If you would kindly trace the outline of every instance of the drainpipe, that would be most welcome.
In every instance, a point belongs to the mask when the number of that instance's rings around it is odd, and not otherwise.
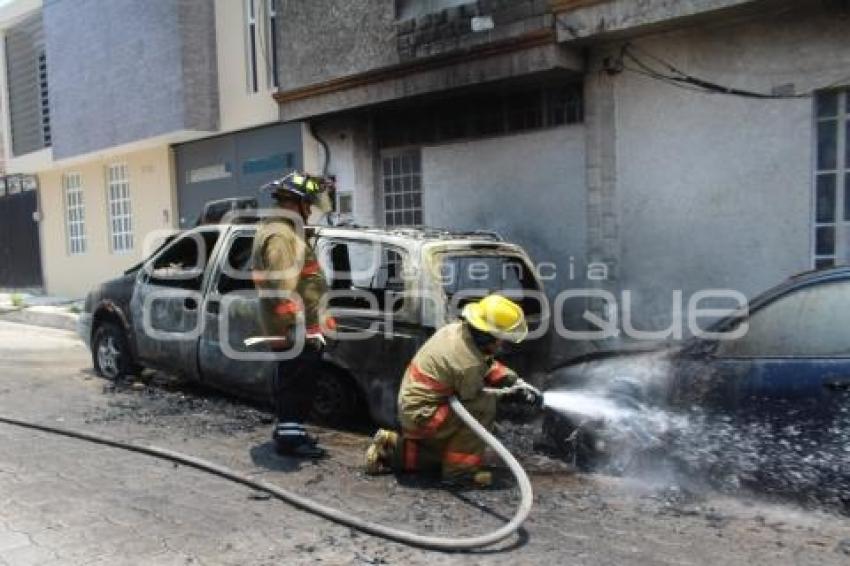
[[[314,137],[323,148],[324,156],[324,164],[322,170],[322,176],[327,177],[331,158],[329,147],[325,140],[317,134],[314,121],[308,121],[308,130],[313,138]]]

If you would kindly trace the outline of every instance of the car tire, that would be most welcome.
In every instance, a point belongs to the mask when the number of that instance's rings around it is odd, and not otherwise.
[[[359,414],[361,405],[359,393],[351,377],[340,369],[330,365],[324,365],[316,380],[310,415],[311,421],[332,426],[349,425]]]
[[[92,355],[94,370],[100,376],[112,381],[117,381],[126,376],[137,372],[137,368],[133,362],[126,334],[117,324],[110,322],[104,322],[96,327],[92,341]]]

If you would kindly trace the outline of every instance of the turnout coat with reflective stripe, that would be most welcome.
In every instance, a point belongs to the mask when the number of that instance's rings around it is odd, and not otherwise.
[[[303,304],[303,312],[298,302],[284,299],[263,299],[259,300],[261,321],[264,333],[268,336],[288,336],[296,321],[303,315],[307,333],[317,333],[321,331],[319,305],[322,297],[327,290],[327,285],[313,249],[296,232],[290,221],[278,218],[265,219],[258,226],[252,249],[252,266],[254,283],[258,290],[284,291],[297,294]]]
[[[475,344],[467,327],[461,321],[446,325],[437,331],[419,350],[406,371],[401,384],[398,401],[400,420],[406,434],[412,433],[426,438],[435,432],[448,416],[450,410],[447,403],[448,397],[455,394],[461,401],[471,401],[481,394],[483,387],[503,387],[513,385],[518,376],[503,364],[483,355]]]

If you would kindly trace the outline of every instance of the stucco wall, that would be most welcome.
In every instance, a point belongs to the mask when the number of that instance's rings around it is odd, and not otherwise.
[[[308,2],[301,0],[280,0],[281,24],[279,34],[279,51],[281,89],[287,90],[394,64],[399,60],[396,45],[394,0],[312,0]]]
[[[767,101],[689,92],[627,71],[615,77],[617,213],[620,243],[620,288],[632,290],[636,298],[635,319],[643,325],[661,328],[669,322],[671,290],[682,289],[686,298],[696,290],[706,288],[734,288],[749,296],[811,266],[812,141],[812,99]],[[760,18],[757,22],[708,26],[641,39],[635,43],[647,52],[660,55],[691,74],[726,85],[765,92],[791,82],[798,93],[839,80],[850,65],[850,39],[846,22],[825,14],[805,16],[790,14]]]
[[[426,147],[422,151],[424,223],[433,226],[465,230],[496,230],[508,240],[522,245],[536,263],[551,262],[557,264],[558,278],[545,284],[550,295],[563,288],[584,285],[584,280],[569,281],[570,257],[582,265],[585,248],[585,213],[586,207],[584,130],[583,126],[567,126],[532,133]]]
[[[44,23],[51,94],[51,119],[54,155],[58,160],[179,130],[215,130],[218,125],[218,103],[215,59],[214,4],[205,0],[161,0],[146,2],[131,0],[57,0],[44,5]]]
[[[48,294],[81,298],[93,285],[118,275],[125,269],[141,260],[144,237],[154,230],[171,228],[174,220],[171,213],[173,196],[170,168],[170,149],[164,147],[133,153],[107,160],[92,160],[64,169],[52,170],[39,175],[39,194],[42,219],[40,223],[42,263],[44,269],[45,289]],[[110,247],[109,224],[105,172],[109,164],[123,162],[128,164],[134,239],[134,248],[128,253],[113,253]],[[65,207],[61,175],[68,172],[81,173],[84,196],[87,249],[85,254],[73,255],[68,254]]]

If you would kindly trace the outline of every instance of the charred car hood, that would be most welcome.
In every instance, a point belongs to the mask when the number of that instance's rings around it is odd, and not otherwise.
[[[671,379],[672,357],[678,350],[673,348],[644,351],[618,351],[604,352],[587,356],[573,364],[558,369],[550,373],[547,390],[572,389],[582,389],[590,391],[608,391],[614,382],[630,382],[640,386],[644,393],[658,389],[666,389]]]

